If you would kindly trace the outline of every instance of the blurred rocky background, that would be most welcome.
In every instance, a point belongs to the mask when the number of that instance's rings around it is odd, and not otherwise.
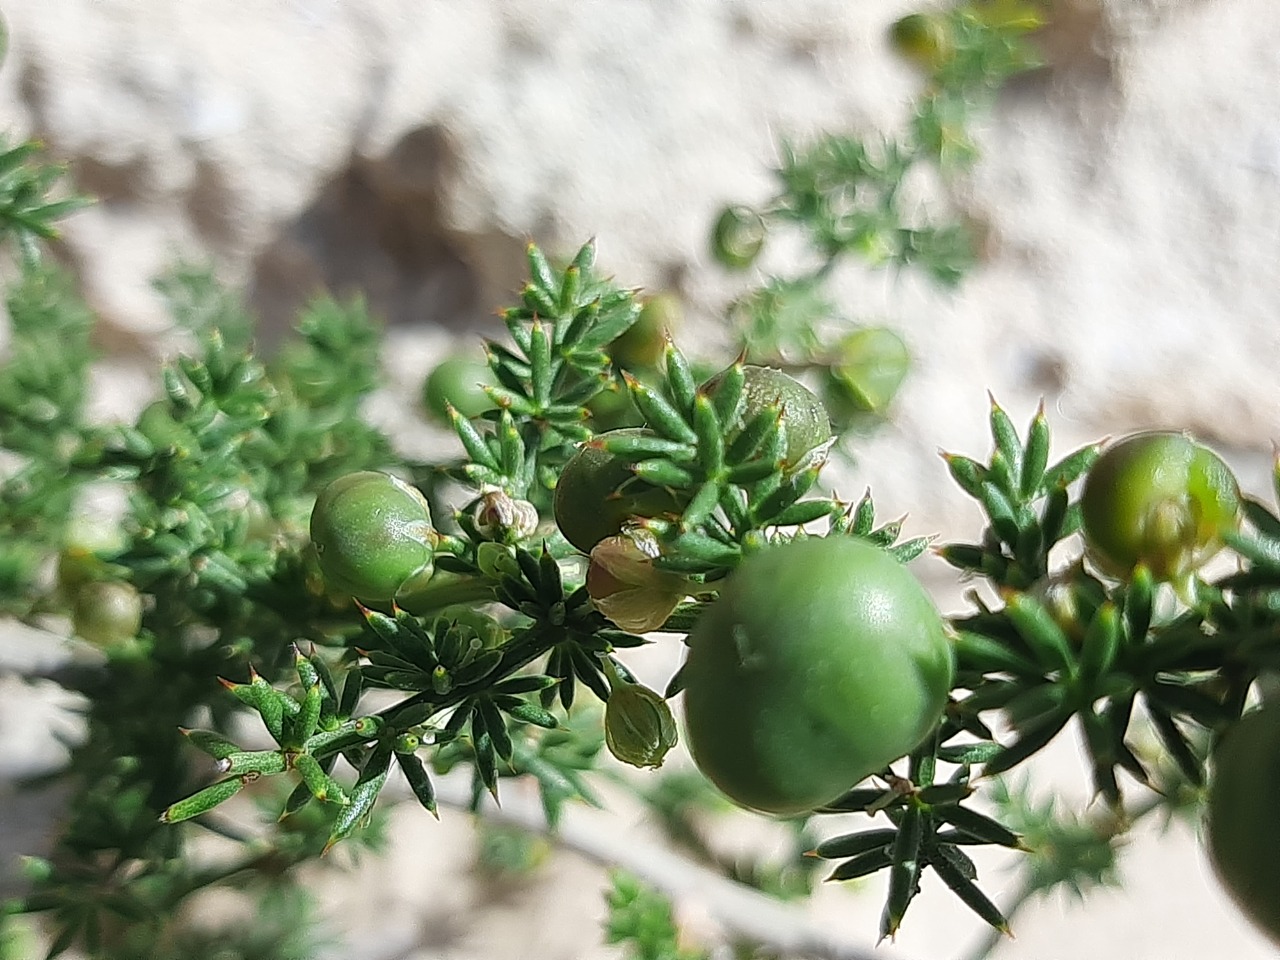
[[[706,249],[710,223],[725,202],[766,200],[780,136],[899,129],[919,79],[886,45],[886,28],[916,0],[269,0],[5,0],[11,50],[0,76],[0,116],[10,138],[38,136],[97,204],[66,222],[62,251],[99,318],[103,361],[95,409],[104,417],[131,415],[156,394],[155,362],[179,348],[150,280],[179,260],[211,261],[226,282],[246,289],[267,347],[282,337],[299,305],[319,292],[361,293],[388,325],[389,395],[409,396],[445,351],[477,341],[520,281],[527,239],[564,254],[594,235],[603,265],[626,284],[679,292],[690,316],[686,345],[710,359],[728,359],[723,307],[748,282],[717,269]],[[1141,427],[1188,427],[1228,455],[1251,491],[1265,493],[1280,404],[1280,270],[1280,22],[1268,0],[1058,0],[1045,44],[1048,67],[1014,80],[976,132],[983,159],[943,196],[982,228],[981,264],[956,292],[885,272],[836,277],[842,313],[899,328],[917,361],[889,420],[835,476],[846,496],[872,486],[883,516],[907,514],[909,532],[971,537],[979,515],[947,479],[937,448],[983,454],[988,389],[1023,423],[1043,397],[1062,448]],[[582,957],[612,954],[599,945],[605,874],[582,858],[555,856],[521,881],[502,883],[476,865],[477,838],[464,814],[448,811],[440,825],[411,809],[393,817],[388,854],[322,891],[335,906],[334,958]],[[1001,956],[1052,960],[1272,955],[1224,903],[1186,825],[1163,838],[1138,837],[1124,865],[1125,891],[1098,895],[1084,910],[1054,901],[1028,910]],[[12,651],[40,644],[5,633],[0,660],[0,771],[14,777],[49,766],[74,718],[15,678]],[[955,938],[981,932],[947,896],[926,896],[886,958],[951,957]],[[875,891],[826,890],[812,905],[817,921],[869,942],[880,898]],[[42,825],[33,803],[0,795],[0,850],[23,850]],[[1064,742],[1038,770],[1081,805],[1088,799],[1072,745]],[[944,604],[958,604],[961,588],[940,560],[917,564]],[[409,445],[428,428],[390,401],[370,414],[392,420]],[[696,896],[684,910],[699,927]],[[1000,894],[999,862],[988,873]]]

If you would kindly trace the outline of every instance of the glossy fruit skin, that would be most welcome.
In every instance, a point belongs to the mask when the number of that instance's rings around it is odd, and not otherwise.
[[[683,672],[687,739],[698,767],[729,797],[752,810],[787,815],[813,810],[909,752],[936,727],[946,703],[954,672],[953,653],[940,615],[919,582],[895,559],[873,544],[851,537],[835,536],[774,544],[747,558],[730,576],[689,637],[690,652]]]
[[[594,445],[582,445],[566,464],[557,482],[554,497],[553,510],[557,526],[570,544],[587,554],[603,539],[619,534],[627,521],[636,518],[648,518],[668,514],[679,514],[683,508],[671,491],[638,480],[630,468],[630,463]],[[652,431],[641,428],[624,428],[599,435],[599,437],[652,435]]]
[[[1086,476],[1081,502],[1084,536],[1093,560],[1107,573],[1125,578],[1139,562],[1146,564],[1157,580],[1176,580],[1195,570],[1222,547],[1222,536],[1238,526],[1241,500],[1237,480],[1217,453],[1178,432],[1147,432],[1126,437],[1107,448]]]
[[[1241,718],[1225,735],[1214,751],[1207,809],[1206,845],[1218,876],[1240,909],[1276,944],[1280,947],[1280,704],[1269,703]]]
[[[748,423],[768,406],[782,409],[782,421],[786,436],[786,464],[792,467],[805,463],[807,453],[827,442],[832,436],[830,419],[827,410],[817,396],[801,383],[778,369],[747,364],[744,368],[742,423]],[[714,396],[721,380],[722,374],[705,383],[704,388],[708,394]]]
[[[78,587],[72,611],[73,630],[78,636],[100,647],[107,648],[132,640],[139,634],[142,621],[142,601],[138,592],[131,584],[120,581],[93,581]]]
[[[420,492],[408,484],[383,472],[363,471],[337,478],[320,493],[311,517],[310,533],[328,587],[364,600],[379,601],[392,600],[403,582],[430,569],[435,536],[427,503]]]
[[[483,389],[484,385],[494,386],[496,382],[492,371],[485,361],[467,356],[459,355],[447,358],[437,365],[427,377],[423,386],[423,403],[426,410],[440,423],[448,425],[447,405],[451,405],[465,418],[473,418],[495,408],[493,401]]]

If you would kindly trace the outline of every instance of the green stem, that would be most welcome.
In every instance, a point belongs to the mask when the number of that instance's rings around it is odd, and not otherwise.
[[[265,864],[275,862],[280,866],[294,866],[307,858],[305,854],[286,855],[276,848],[272,848],[251,854],[224,866],[210,869],[189,876],[183,881],[175,885],[169,896],[169,902],[172,908],[187,897],[205,888],[227,881],[244,872],[258,869]]]
[[[660,628],[663,632],[682,633],[687,633],[692,630],[705,604],[699,603],[684,603],[677,607]]]
[[[425,615],[456,604],[484,602],[493,602],[496,598],[492,582],[481,578],[437,572],[425,585],[395,599],[397,604],[405,610],[416,615]]]

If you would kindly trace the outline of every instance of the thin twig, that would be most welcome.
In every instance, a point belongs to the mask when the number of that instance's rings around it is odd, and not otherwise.
[[[659,845],[638,841],[607,813],[582,806],[564,806],[558,827],[550,828],[537,800],[507,791],[500,807],[486,797],[480,812],[484,819],[538,833],[600,865],[620,867],[661,891],[676,904],[695,903],[704,909],[729,937],[759,944],[782,956],[809,957],[818,960],[884,960],[883,956],[815,924],[803,911],[749,887],[734,882]],[[436,782],[436,797],[441,804],[460,809],[468,809],[472,794],[468,775],[440,777]],[[386,798],[409,798],[408,787],[400,782],[392,782],[383,790]]]

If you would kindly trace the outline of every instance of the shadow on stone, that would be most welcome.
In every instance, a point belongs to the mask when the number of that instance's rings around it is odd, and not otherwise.
[[[441,127],[425,126],[406,134],[384,157],[356,157],[321,188],[311,204],[266,247],[254,264],[248,302],[260,319],[260,341],[269,346],[279,341],[293,324],[299,308],[319,294],[343,298],[363,294],[371,313],[391,325],[435,324],[460,332],[492,325],[492,306],[510,294],[521,272],[523,242],[496,232],[484,237],[458,235],[442,223],[441,210],[458,162]],[[493,289],[496,279],[507,289]]]

